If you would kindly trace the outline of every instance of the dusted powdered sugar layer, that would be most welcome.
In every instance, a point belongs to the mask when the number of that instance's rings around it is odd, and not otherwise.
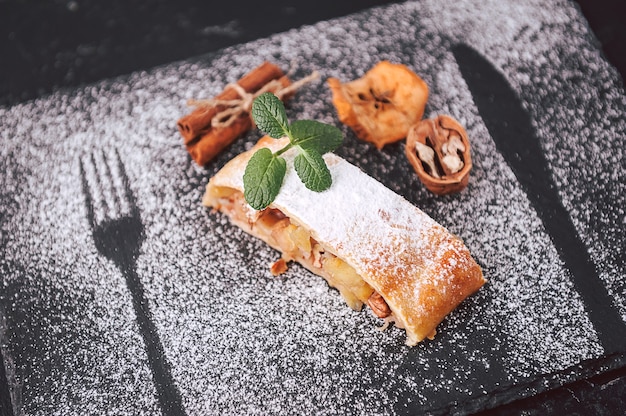
[[[297,222],[310,226],[314,239],[327,243],[342,257],[353,258],[360,264],[378,263],[369,270],[362,270],[369,274],[378,267],[386,269],[395,265],[402,265],[407,267],[418,266],[412,261],[403,257],[405,250],[425,250],[429,248],[429,235],[435,227],[439,231],[444,231],[433,220],[406,200],[343,159],[332,154],[326,154],[324,158],[332,175],[333,183],[327,191],[318,193],[305,189],[295,171],[289,166],[283,185],[273,205],[280,209],[287,208]],[[401,245],[402,236],[415,238]],[[293,159],[293,154],[286,154],[286,160]]]

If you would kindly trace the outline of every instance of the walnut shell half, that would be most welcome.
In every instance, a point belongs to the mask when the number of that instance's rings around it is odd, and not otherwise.
[[[469,181],[469,175],[472,165],[470,150],[470,143],[465,130],[461,124],[451,117],[446,115],[441,115],[433,119],[428,119],[420,121],[409,130],[405,149],[406,155],[422,183],[433,193],[441,195],[458,192],[465,188]]]

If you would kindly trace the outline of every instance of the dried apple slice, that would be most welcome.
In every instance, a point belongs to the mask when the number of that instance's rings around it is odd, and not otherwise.
[[[406,137],[411,126],[420,121],[423,115],[428,96],[428,85],[405,65],[381,61],[368,71],[362,78],[346,83],[342,83],[336,78],[331,78],[327,81],[333,96],[332,100],[338,114],[340,121],[350,127],[361,140],[372,142],[379,150],[385,145],[402,139]]]

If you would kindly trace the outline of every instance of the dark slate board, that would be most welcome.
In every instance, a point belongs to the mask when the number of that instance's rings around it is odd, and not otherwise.
[[[507,80],[530,115],[562,201],[622,319],[626,318],[625,255],[626,226],[625,95],[619,75],[605,60],[578,9],[569,1],[456,2],[443,10],[437,2],[421,1],[390,5],[295,30],[210,54],[63,92],[0,111],[0,135],[3,166],[0,187],[1,295],[0,344],[17,414],[157,414],[168,391],[187,414],[358,413],[470,413],[625,365],[623,345],[602,346],[567,269],[518,179],[495,146],[451,51],[461,41],[479,51]],[[380,322],[367,311],[353,313],[324,281],[295,265],[279,279],[270,276],[267,266],[278,254],[199,205],[205,183],[228,159],[251,146],[260,133],[249,132],[206,167],[197,167],[185,152],[175,126],[188,98],[209,98],[266,59],[294,70],[293,79],[317,70],[325,77],[354,80],[381,59],[406,64],[425,79],[431,90],[425,115],[450,114],[466,126],[472,145],[474,167],[469,187],[457,196],[435,197],[420,184],[404,155],[403,142],[378,151],[358,140],[345,126],[346,144],[336,152],[403,196],[462,238],[484,270],[489,283],[442,322],[436,339],[407,349],[402,330],[377,331]],[[166,377],[153,372],[123,269],[100,254],[92,236],[80,173],[90,154],[114,156],[116,148],[135,199],[144,234],[135,267],[150,316],[161,344]],[[287,107],[290,118],[311,118],[339,126],[326,84],[321,81],[303,88]]]

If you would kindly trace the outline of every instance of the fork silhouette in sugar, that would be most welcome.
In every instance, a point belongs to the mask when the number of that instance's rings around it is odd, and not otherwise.
[[[150,312],[143,285],[136,271],[136,261],[145,237],[143,223],[123,164],[116,148],[109,152],[95,152],[85,156],[79,160],[82,187],[87,211],[87,218],[90,225],[95,246],[100,254],[116,265],[125,278],[127,287],[130,292],[137,321],[144,343],[153,377],[160,406],[164,415],[185,415],[180,395],[172,376],[170,366],[167,361],[161,341]]]

